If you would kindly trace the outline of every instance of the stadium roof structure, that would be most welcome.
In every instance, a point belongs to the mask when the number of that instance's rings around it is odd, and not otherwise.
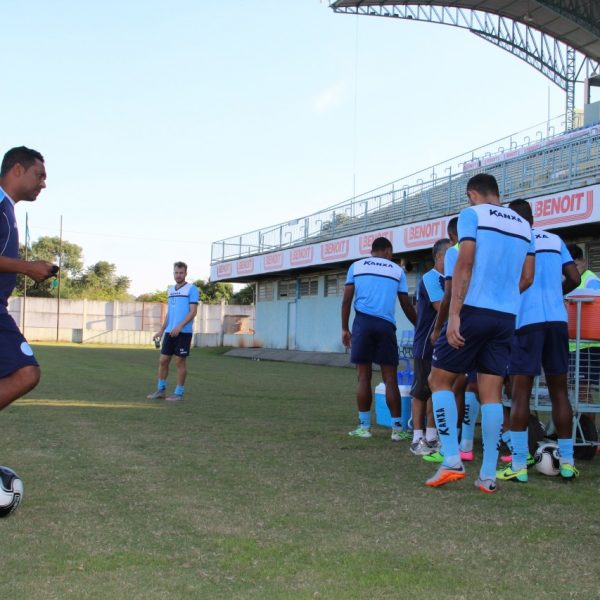
[[[517,56],[535,68],[566,92],[566,129],[573,128],[575,109],[575,85],[584,73],[587,78],[600,72],[600,0],[479,0],[441,1],[331,0],[329,5],[335,13],[343,13],[394,18],[443,24],[466,29],[480,37]]]

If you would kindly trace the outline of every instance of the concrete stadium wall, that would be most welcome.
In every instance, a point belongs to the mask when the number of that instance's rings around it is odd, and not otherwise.
[[[53,341],[85,343],[139,345],[151,345],[153,334],[161,327],[167,306],[159,303],[121,302],[109,302],[82,300],[61,300],[59,316],[57,312],[57,300],[52,298],[12,297],[9,301],[9,311],[29,341]],[[195,346],[222,346],[226,337],[228,346],[245,347],[254,345],[255,306],[222,304],[212,305],[199,303],[197,316],[193,325]]]

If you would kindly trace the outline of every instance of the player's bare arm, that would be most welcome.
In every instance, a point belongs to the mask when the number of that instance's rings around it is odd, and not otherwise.
[[[578,269],[574,263],[573,263],[563,265],[562,271],[564,278],[562,285],[562,292],[564,296],[569,293],[579,286],[581,282],[581,278]]]
[[[533,282],[535,271],[535,257],[532,255],[527,255],[525,261],[523,265],[522,271],[519,283],[519,289],[522,294],[526,289],[530,287]]]
[[[349,329],[349,321],[353,297],[354,297],[355,286],[352,284],[347,284],[344,289],[344,293],[342,301],[341,315],[342,321],[342,342],[345,347],[351,347],[351,333]]]
[[[7,273],[14,273],[23,274],[31,278],[37,283],[44,281],[55,274],[55,265],[47,261],[26,261],[19,259],[15,259],[7,257],[0,257],[0,272]]]
[[[403,294],[399,293],[398,296],[401,307],[405,315],[412,324],[413,326],[416,325],[417,318],[416,311],[408,294]]]
[[[475,253],[475,241],[467,240],[460,245],[458,258],[456,264],[453,276],[452,291],[449,311],[448,324],[446,336],[450,345],[455,348],[461,348],[464,344],[464,339],[460,333],[460,313],[465,300],[471,279]]]
[[[433,307],[437,312],[436,318],[430,339],[432,345],[434,346],[441,333],[443,325],[448,319],[452,288],[452,279],[446,279],[444,285],[444,295],[441,301],[432,304]]]

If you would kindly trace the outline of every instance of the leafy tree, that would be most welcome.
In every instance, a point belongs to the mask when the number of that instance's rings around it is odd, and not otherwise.
[[[233,295],[233,285],[229,283],[215,282],[206,282],[201,279],[194,282],[194,284],[198,287],[200,294],[200,301],[207,304],[217,304],[223,301],[229,302]]]
[[[127,276],[116,276],[116,266],[112,263],[105,261],[100,261],[88,267],[84,273],[73,282],[73,286],[76,293],[77,297],[95,300],[129,300],[131,297],[128,292],[130,280]]]
[[[157,290],[150,293],[146,293],[141,295],[136,298],[136,301],[141,302],[159,302],[166,303],[168,298],[166,290]]]
[[[233,295],[231,300],[231,304],[242,305],[249,305],[254,303],[254,285],[249,284],[237,292]]]

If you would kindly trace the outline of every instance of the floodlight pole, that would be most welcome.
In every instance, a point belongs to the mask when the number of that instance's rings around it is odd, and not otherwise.
[[[61,279],[62,257],[63,233],[63,218],[61,214],[60,219],[60,230],[59,253],[59,270],[57,275],[58,277],[57,300],[57,312],[56,341],[59,342],[60,315],[61,286]]]

